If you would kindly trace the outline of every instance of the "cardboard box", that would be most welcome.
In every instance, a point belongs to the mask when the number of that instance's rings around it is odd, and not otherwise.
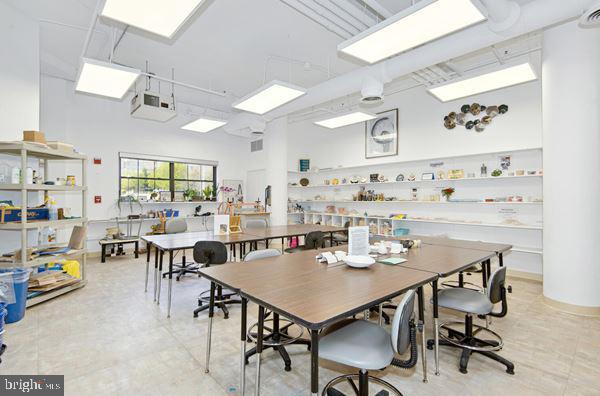
[[[45,134],[43,132],[30,130],[32,131],[23,131],[23,141],[35,142],[40,143],[46,144]]]
[[[0,223],[17,222],[21,222],[21,208],[9,207],[2,207],[0,210]],[[27,208],[27,221],[44,220],[49,220],[49,208]]]

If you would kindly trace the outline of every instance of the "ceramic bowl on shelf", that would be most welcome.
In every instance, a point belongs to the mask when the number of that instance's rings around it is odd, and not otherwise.
[[[375,263],[375,259],[369,256],[348,255],[345,259],[345,263],[349,266],[355,268],[367,268],[374,264]]]

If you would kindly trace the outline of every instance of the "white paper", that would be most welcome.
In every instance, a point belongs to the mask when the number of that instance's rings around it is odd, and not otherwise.
[[[216,235],[225,235],[229,234],[229,221],[230,223],[229,215],[216,215],[214,216],[214,220],[213,233]]]
[[[359,226],[357,227],[349,227],[348,232],[348,255],[367,256],[369,253],[370,246],[369,243],[369,226]]]

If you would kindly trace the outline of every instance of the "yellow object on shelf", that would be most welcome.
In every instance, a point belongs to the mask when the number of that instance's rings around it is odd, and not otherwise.
[[[64,271],[68,274],[72,276],[72,277],[81,278],[80,268],[80,264],[78,261],[74,260],[66,260],[58,263],[58,264],[62,265]]]
[[[460,179],[464,178],[464,170],[462,169],[456,169],[452,170],[449,170],[448,173],[448,179]]]

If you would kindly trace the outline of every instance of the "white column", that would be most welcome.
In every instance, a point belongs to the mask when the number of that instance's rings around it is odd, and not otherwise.
[[[544,250],[543,293],[548,303],[573,312],[600,314],[600,79],[600,29],[580,29],[575,21],[554,27],[544,32],[543,43],[542,91],[543,99],[544,224],[543,237]]]
[[[271,186],[271,214],[270,221],[271,225],[283,225],[287,224],[287,197],[288,193],[287,188],[287,117],[282,117],[269,122],[265,131],[264,139],[265,167],[266,184]]]

